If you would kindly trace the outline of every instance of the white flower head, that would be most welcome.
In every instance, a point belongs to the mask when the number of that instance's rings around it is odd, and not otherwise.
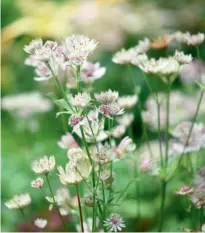
[[[124,228],[125,227],[125,223],[121,216],[118,214],[114,214],[116,213],[112,214],[104,221],[104,225],[107,229],[108,231],[113,232],[121,231],[123,227]]]
[[[201,168],[200,168],[194,178],[194,184],[199,188],[205,188],[205,166]]]
[[[114,151],[116,154],[117,159],[121,159],[123,156],[123,154],[130,151],[134,151],[136,147],[132,140],[132,139],[127,136],[126,137],[122,139],[119,145],[115,148],[114,147]]]
[[[85,108],[89,103],[91,99],[90,95],[88,93],[84,92],[83,93],[79,93],[77,94],[73,97],[71,97],[70,101],[73,106],[80,108]]]
[[[201,44],[202,43],[203,43],[205,36],[203,33],[199,33],[197,34],[191,35],[187,37],[187,44],[193,46],[197,46]]]
[[[69,119],[69,125],[74,126],[72,127],[79,125],[83,125],[84,124],[84,120],[83,117],[76,115],[71,115],[71,117]]]
[[[174,59],[175,59],[180,63],[178,64],[183,64],[181,65],[189,63],[193,60],[191,59],[193,59],[191,53],[190,55],[186,55],[181,51],[176,50],[174,55]]]
[[[120,138],[124,135],[126,131],[126,127],[123,125],[118,125],[112,129],[112,136],[115,138]]]
[[[91,83],[96,80],[101,78],[105,73],[106,72],[106,68],[104,67],[100,67],[100,64],[98,63],[85,62],[87,63],[83,64],[82,68],[81,69],[81,79],[86,83]]]
[[[129,64],[131,62],[133,51],[129,50],[125,50],[124,48],[114,54],[113,58],[112,59],[113,62],[117,64]]]
[[[31,181],[31,186],[35,188],[42,188],[42,187],[44,183],[44,181],[42,177],[37,177],[35,180]]]
[[[51,47],[51,42],[47,42],[43,45],[43,43],[42,39],[34,39],[36,40],[32,40],[29,45],[25,45],[23,50],[29,54],[33,55],[37,60],[44,61],[48,62],[52,54],[52,50],[58,45],[52,45]],[[57,42],[52,42],[53,43],[55,44]]]
[[[56,157],[52,156],[49,157],[45,155],[44,157],[40,158],[40,160],[38,161],[36,160],[32,162],[32,165],[31,165],[34,172],[40,174],[46,174],[50,172],[50,171],[54,169],[55,165],[55,158]]]
[[[133,55],[132,58],[131,63],[136,66],[138,66],[143,63],[148,61],[148,56],[147,55],[143,53],[144,54],[139,54],[137,53]]]
[[[161,58],[157,60],[153,59],[153,58],[140,64],[139,67],[146,73],[148,73],[156,75],[165,76],[169,76],[178,72],[180,67],[180,66],[177,60],[171,57],[167,58]]]
[[[22,208],[30,204],[31,202],[31,198],[29,194],[28,193],[24,193],[26,194],[16,195],[11,199],[6,202],[5,203],[6,206],[10,209],[15,209]]]
[[[177,153],[178,151],[179,155],[180,153],[194,151],[198,151],[201,147],[205,147],[205,125],[202,123],[195,123],[192,129],[192,132],[190,136],[189,136],[191,127],[192,127],[192,122],[183,122],[178,125],[175,128],[171,133],[175,138],[176,140],[177,141],[173,144],[179,145]]]
[[[90,160],[89,162],[88,158],[83,155],[78,157],[74,159],[71,159],[67,165],[66,164],[65,171],[62,166],[59,166],[58,169],[59,173],[58,175],[61,182],[61,183],[65,185],[70,184],[76,184],[80,182],[88,177],[91,171]]]
[[[78,147],[78,144],[75,140],[71,133],[67,132],[69,133],[66,133],[66,134],[62,136],[60,141],[58,141],[58,146],[63,149],[66,149]]]
[[[136,52],[136,53],[140,54],[144,54],[145,53],[149,50],[150,46],[150,40],[148,38],[144,38],[144,40],[139,40],[138,45],[134,48]]]
[[[91,121],[98,121],[98,117],[99,113],[97,109],[89,111],[88,115],[88,119]]]
[[[95,94],[95,97],[97,101],[101,103],[106,105],[114,102],[118,99],[119,93],[115,91],[113,91],[109,89],[108,91],[99,93],[100,94]]]
[[[112,102],[114,103],[106,104],[108,105],[103,105],[99,106],[99,112],[100,112],[105,115],[105,116],[110,117],[123,114],[124,113],[124,109],[121,109],[118,103]]]
[[[38,218],[34,221],[34,223],[35,225],[40,228],[45,228],[47,224],[47,220],[46,219]]]
[[[187,38],[191,37],[190,36],[190,33],[188,32],[182,33],[184,32],[178,31],[173,34],[173,38],[176,39],[177,42],[182,43],[187,43]]]
[[[119,97],[117,101],[120,107],[125,109],[129,109],[133,108],[136,104],[138,100],[138,96],[134,95],[130,96],[132,95],[127,95],[129,96],[125,96]]]
[[[178,190],[176,192],[177,195],[183,195],[181,196],[187,195],[191,193],[193,193],[194,189],[193,187],[187,186],[183,186]]]
[[[94,40],[87,37],[83,35],[71,35],[73,36],[66,37],[63,42],[63,52],[65,56],[69,63],[70,64],[76,66],[83,65],[85,61],[86,61],[89,54],[96,48],[97,44],[98,43]]]
[[[134,116],[133,113],[126,113],[121,116],[116,118],[116,120],[120,125],[124,125],[126,128],[130,126],[134,120]]]

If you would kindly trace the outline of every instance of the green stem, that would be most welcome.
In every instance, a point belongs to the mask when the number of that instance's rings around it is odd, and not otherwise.
[[[24,219],[25,219],[25,215],[23,210],[24,209],[20,208],[19,209],[23,218]]]
[[[76,184],[76,191],[78,203],[80,217],[81,229],[83,233],[84,231],[83,218],[81,204],[80,200],[80,196],[78,186],[78,184]]]
[[[160,103],[158,93],[156,95],[157,111],[158,127],[158,136],[160,151],[160,159],[161,167],[163,167],[163,154],[162,149],[161,134],[161,121],[160,117],[161,119],[160,114]]]
[[[204,214],[203,207],[201,207],[200,210],[200,224],[199,233],[202,229],[203,223]]]
[[[160,217],[159,230],[157,231],[162,232],[163,225],[164,221],[164,212],[165,206],[166,192],[166,188],[167,184],[166,186],[166,181],[162,180],[161,187],[161,200],[160,213]]]
[[[55,205],[58,212],[58,214],[60,218],[64,228],[66,231],[66,227],[65,224],[61,215],[57,204],[52,190],[48,176],[48,174],[45,175],[45,176],[48,184],[51,195],[53,199],[53,201]]]
[[[81,66],[77,66],[76,71],[76,77],[77,87],[77,91],[80,92],[81,91],[80,82],[80,78]]]

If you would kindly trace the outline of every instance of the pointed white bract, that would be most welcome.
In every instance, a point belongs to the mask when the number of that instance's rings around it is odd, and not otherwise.
[[[42,188],[42,187],[44,183],[44,181],[42,177],[39,177],[35,179],[36,180],[31,181],[31,186],[34,188]]]
[[[193,60],[191,59],[193,59],[191,54],[189,55],[185,55],[183,52],[176,50],[174,56],[174,58],[180,63],[178,64],[183,64],[181,65],[189,63]]]

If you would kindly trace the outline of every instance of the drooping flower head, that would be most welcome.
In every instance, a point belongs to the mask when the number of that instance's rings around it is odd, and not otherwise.
[[[125,227],[125,223],[121,216],[118,214],[114,214],[116,213],[112,214],[104,221],[104,225],[107,229],[108,231],[113,232],[121,231],[123,227],[124,228]]]
[[[10,209],[15,209],[22,208],[30,204],[31,202],[31,198],[29,194],[28,193],[24,193],[26,194],[16,195],[11,199],[6,202],[5,203],[6,206]]]
[[[52,156],[49,157],[45,155],[44,157],[40,158],[40,160],[38,161],[36,160],[32,162],[32,165],[31,165],[34,172],[40,174],[46,174],[53,170],[55,166],[55,158],[56,157]]]

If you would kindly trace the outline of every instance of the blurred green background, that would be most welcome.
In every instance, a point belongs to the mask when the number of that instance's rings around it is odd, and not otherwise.
[[[110,88],[119,91],[121,95],[134,93],[127,67],[113,64],[111,60],[113,53],[123,47],[128,48],[137,44],[138,40],[147,37],[151,38],[178,30],[194,32],[205,32],[205,0],[174,0],[170,1],[156,0],[135,0],[131,1],[115,0],[78,1],[64,0],[49,1],[39,0],[2,0],[2,74],[1,84],[2,96],[38,90],[46,96],[50,89],[40,83],[35,82],[33,69],[24,65],[26,55],[22,47],[35,37],[58,40],[73,33],[84,34],[99,41],[98,48],[92,57],[92,61],[99,61],[107,70],[105,76],[94,84],[96,92]],[[2,111],[2,231],[20,231],[25,229],[26,222],[22,220],[21,215],[16,210],[10,210],[5,207],[4,202],[15,194],[29,192],[32,197],[32,205],[26,208],[26,219],[31,222],[37,216],[55,218],[55,213],[51,214],[48,210],[48,204],[39,191],[30,187],[30,181],[36,177],[30,167],[31,161],[45,154],[54,154],[58,164],[63,164],[66,159],[65,152],[58,147],[57,143],[63,132],[60,118],[55,118],[56,108],[49,112],[35,116],[40,125],[40,129],[36,132],[32,133],[19,127],[20,122],[17,118],[6,111]],[[157,231],[155,220],[158,214],[159,199],[158,192],[158,181],[145,175],[141,175],[143,186],[141,191],[142,213],[142,231]],[[166,211],[166,231],[180,231],[179,227],[190,226],[190,221],[185,210],[186,204],[172,194],[169,195]],[[134,186],[129,189],[129,194],[120,211],[127,222],[127,231],[139,231],[136,220]],[[132,177],[132,172],[127,169],[128,164],[116,165],[116,171],[119,176],[116,180],[116,187],[119,191],[125,187],[128,177]],[[139,70],[133,67],[136,84],[141,86],[140,101],[144,103],[148,95],[148,90],[144,83]],[[139,113],[136,107],[133,128],[134,137],[137,141],[141,135],[142,128]],[[52,184],[54,188],[61,187],[55,171],[52,175]],[[153,86],[156,90],[163,90],[164,84],[154,81]],[[177,188],[182,182],[176,179],[168,188],[172,189]],[[153,53],[154,57],[164,55],[164,50],[158,50]],[[58,223],[48,229],[57,231],[60,230]],[[201,46],[201,56],[205,58],[205,46]],[[178,89],[182,89],[181,83],[177,81],[174,87]],[[191,52],[195,54],[194,50],[186,47],[185,52]],[[74,226],[70,223],[70,231],[75,230]],[[155,134],[150,133],[150,138],[155,138]]]

